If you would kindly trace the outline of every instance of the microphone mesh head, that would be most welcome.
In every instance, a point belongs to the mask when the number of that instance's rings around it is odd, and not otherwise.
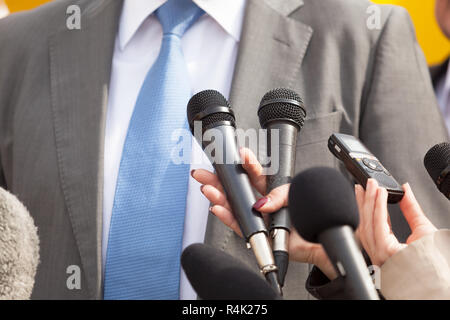
[[[261,127],[265,128],[269,122],[276,120],[289,120],[295,123],[300,129],[303,127],[306,115],[304,104],[300,96],[295,92],[289,89],[283,88],[279,88],[270,91],[265,94],[261,101],[260,106],[271,100],[278,99],[288,99],[297,101],[300,106],[289,103],[281,102],[275,102],[259,108],[258,113]]]
[[[187,115],[190,128],[193,130],[194,122],[195,117],[201,112],[205,110],[209,107],[216,106],[222,106],[226,107],[231,108],[230,104],[223,95],[219,92],[215,90],[205,90],[196,94],[192,97],[188,103],[187,110]],[[235,128],[235,119],[232,114],[224,113],[214,113],[202,119],[202,127],[205,128],[215,123],[223,121],[230,121]]]
[[[331,228],[346,225],[356,229],[359,223],[359,216],[354,191],[349,182],[340,172],[334,169],[323,167],[318,167],[304,171],[295,177],[292,182],[289,193],[289,210],[291,219],[294,226],[301,236],[306,240],[312,242],[316,242],[320,233]]]
[[[435,145],[431,148],[427,153],[424,158],[424,164],[429,174],[435,183],[437,183],[438,178],[442,172],[450,163],[450,143],[446,142]],[[446,195],[446,196],[450,194],[450,173],[445,180],[441,184],[440,191]]]

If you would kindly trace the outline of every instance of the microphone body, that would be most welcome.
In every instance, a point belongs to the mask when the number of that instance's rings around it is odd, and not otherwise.
[[[259,107],[258,114],[261,126],[267,130],[268,140],[268,151],[273,162],[275,149],[278,153],[275,158],[278,160],[278,169],[277,173],[267,176],[267,191],[269,192],[278,187],[285,184],[289,184],[294,174],[296,157],[296,147],[298,135],[303,126],[306,117],[306,113],[302,99],[297,93],[291,90],[283,88],[279,88],[267,92],[262,99]],[[270,233],[272,240],[273,252],[276,264],[279,269],[278,273],[279,277],[280,285],[283,286],[289,263],[289,254],[288,254],[291,223],[289,213],[287,208],[283,208],[278,211],[271,214]],[[272,146],[272,133],[277,132],[278,137],[277,146]]]
[[[260,270],[275,290],[281,295],[281,288],[278,282],[277,270],[269,241],[267,229],[262,215],[254,209],[253,205],[256,201],[249,178],[242,166],[242,161],[238,151],[235,132],[235,120],[233,111],[223,95],[214,90],[205,90],[193,96],[189,101],[187,111],[189,124],[194,135],[205,151],[214,149],[214,154],[206,152],[215,169],[218,176],[223,186],[234,215],[247,242],[253,251]],[[199,123],[202,127],[201,134],[196,130]]]
[[[357,244],[354,237],[354,230],[349,226],[341,226],[329,229],[322,232],[318,235],[318,240],[323,246],[337,273],[344,278],[348,296],[354,299],[369,300],[379,300],[378,295],[374,288],[373,283],[367,268],[360,268],[366,265],[365,261]]]
[[[277,174],[267,176],[267,191],[269,192],[278,187],[285,184],[289,184],[294,174],[295,164],[296,145],[299,129],[290,122],[281,121],[273,122],[267,125],[268,135],[268,150],[272,150],[271,141],[271,134],[272,130],[278,130],[279,134],[279,168]],[[272,247],[276,265],[279,269],[278,273],[281,287],[283,286],[289,263],[289,254],[288,254],[291,223],[289,215],[288,208],[282,208],[271,215],[271,220],[269,229],[272,240]]]
[[[181,258],[181,264],[191,284],[201,299],[210,300],[278,300],[282,298],[260,275],[256,273],[246,265],[232,256],[224,252],[207,245],[201,244],[192,244],[183,251]]]
[[[267,182],[268,192],[282,185],[290,183],[294,174],[296,155],[296,146],[299,129],[288,122],[281,121],[279,122],[272,122],[267,126],[268,134],[268,149],[272,150],[271,141],[271,130],[278,130],[280,142],[279,145],[279,168],[278,173],[267,177]],[[289,230],[291,225],[287,207],[282,209],[272,215],[272,220],[270,225],[270,229],[280,228]]]
[[[445,142],[436,145],[431,148],[427,153],[424,158],[424,164],[429,174],[433,181],[436,185],[440,192],[450,200],[450,143]]]
[[[343,278],[345,286],[347,298],[355,300],[379,300],[379,298],[361,251],[354,237],[354,230],[359,226],[359,216],[353,189],[350,184],[341,173],[334,169],[318,167],[307,170],[294,177],[289,193],[289,210],[293,224],[301,236],[307,241],[322,244],[337,273]]]
[[[223,144],[222,152],[223,158],[223,163],[214,162],[214,159],[210,159],[222,184],[230,204],[244,236],[247,241],[255,234],[261,232],[268,233],[263,219],[260,213],[251,207],[256,201],[249,179],[244,169],[241,164],[242,161],[238,152],[234,127],[227,125],[221,125],[211,129],[216,131],[215,135],[219,134],[223,139]],[[209,147],[212,142],[206,141],[203,138],[202,145],[204,149]],[[204,132],[208,136],[208,129]]]

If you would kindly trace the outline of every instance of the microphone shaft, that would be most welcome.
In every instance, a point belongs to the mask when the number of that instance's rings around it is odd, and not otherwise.
[[[343,276],[346,289],[346,293],[349,299],[356,300],[380,300],[362,254],[355,240],[353,231],[350,226],[342,226],[329,229],[321,233],[318,238],[320,243],[323,245],[327,254],[334,266],[337,273]]]
[[[268,151],[273,161],[278,161],[279,166],[277,174],[268,176],[268,192],[282,185],[290,183],[291,179],[294,174],[296,155],[296,147],[299,128],[288,121],[274,121],[267,126],[268,134]],[[273,250],[277,266],[279,267],[279,271],[280,285],[283,286],[288,267],[289,259],[288,251],[289,247],[289,235],[291,227],[291,223],[288,208],[282,208],[271,215],[270,232],[273,243]],[[278,130],[279,138],[278,156],[274,154],[276,149],[272,145],[272,130]]]
[[[210,143],[214,143],[215,158],[211,160],[222,184],[233,212],[238,222],[243,235],[251,247],[255,255],[259,268],[264,275],[271,273],[277,273],[277,269],[268,239],[268,234],[262,214],[254,209],[253,205],[256,201],[248,176],[241,164],[242,162],[237,147],[234,127],[226,125],[221,125],[208,130],[203,134],[206,136],[212,135],[214,142],[209,142],[202,139],[202,144],[205,151],[210,149]]]
[[[279,166],[278,171],[276,174],[268,176],[268,192],[282,185],[290,183],[291,179],[294,174],[296,154],[296,147],[298,132],[298,128],[288,122],[277,122],[272,123],[267,127],[268,131],[268,149],[271,157],[274,158],[271,137],[273,129],[278,130],[279,134],[279,154],[277,154]],[[271,215],[272,219],[270,229],[277,228],[284,228],[289,230],[291,228],[291,224],[287,209],[288,208],[284,208]]]
[[[216,161],[214,165],[216,171],[224,188],[228,200],[238,222],[242,232],[248,242],[250,236],[256,233],[261,232],[268,233],[261,214],[252,207],[256,200],[247,174],[241,164],[242,161],[238,152],[235,135],[235,129],[231,126],[219,126],[212,129],[218,130],[217,133],[223,139],[221,148],[219,140],[215,135],[215,142]],[[204,140],[204,149],[211,143]],[[217,156],[221,149],[223,156]]]

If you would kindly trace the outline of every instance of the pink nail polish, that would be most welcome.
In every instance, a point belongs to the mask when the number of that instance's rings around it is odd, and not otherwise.
[[[268,201],[269,199],[266,197],[262,197],[264,198],[260,198],[253,206],[254,209],[258,210],[264,206]]]

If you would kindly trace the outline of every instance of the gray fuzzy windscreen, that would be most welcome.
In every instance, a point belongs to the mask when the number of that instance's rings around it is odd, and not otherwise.
[[[39,240],[36,227],[33,220],[25,206],[13,195],[0,187],[0,299],[5,300],[25,300],[30,298],[34,285],[36,272],[39,261]]]

